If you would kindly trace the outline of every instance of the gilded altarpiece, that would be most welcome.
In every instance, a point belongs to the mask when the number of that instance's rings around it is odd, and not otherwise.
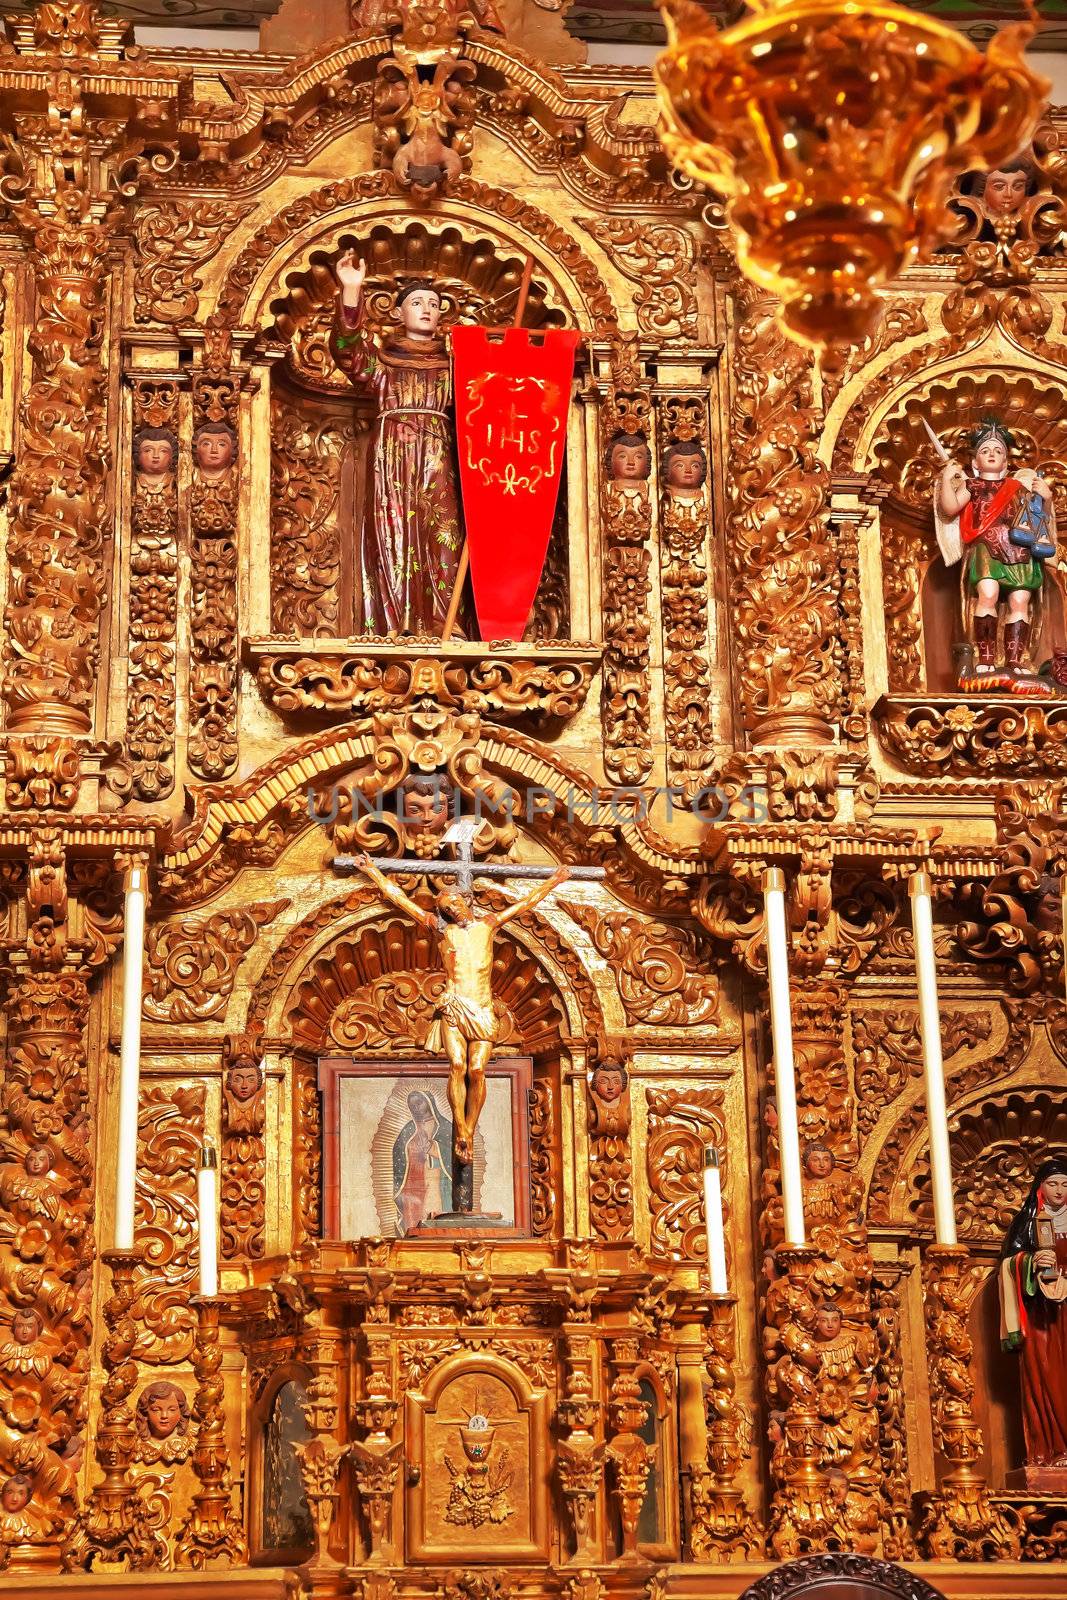
[[[940,556],[932,500],[938,474],[993,414],[1067,519],[1063,118],[1049,111],[1013,200],[962,176],[939,252],[890,288],[876,332],[833,366],[784,339],[771,300],[740,279],[719,201],[668,170],[647,71],[582,65],[558,12],[354,5],[329,38],[280,18],[271,55],[144,48],[81,0],[12,18],[0,64],[4,643],[0,970],[7,1050],[0,1099],[0,1561],[12,1575],[187,1570],[272,1600],[295,1590],[387,1600],[740,1594],[767,1563],[811,1553],[932,1562],[946,1594],[980,1594],[988,1560],[1004,1595],[1054,1594],[1067,1556],[1067,1484],[1027,1477],[1016,1359],[1000,1350],[995,1300],[1002,1242],[1042,1160],[1066,1152],[1063,921],[1067,642],[1061,575],[1049,566],[1030,695],[973,681],[957,576]],[[469,323],[579,332],[560,491],[540,587],[522,640],[480,640],[468,614],[454,633],[367,633],[364,546],[383,420],[373,393],[337,367],[339,267],[350,252],[364,264],[359,336],[388,360],[407,290],[432,280],[443,332]],[[478,865],[602,867],[509,923],[495,946],[496,1052],[529,1061],[527,1232],[331,1239],[324,1223],[321,1058],[442,1068],[434,1027],[447,981],[437,941],[334,858],[449,860],[448,820],[478,816],[471,844],[479,904],[499,913],[516,898],[515,880],[477,878]],[[931,873],[960,1246],[934,1245],[908,881]],[[786,1245],[768,1028],[763,873],[786,874],[807,1246]],[[148,869],[135,1246],[113,1244],[125,878]],[[196,1162],[206,1141],[220,1160],[220,1294],[199,1298]],[[720,1150],[731,1295],[708,1293],[702,1159]],[[406,1138],[427,1164],[446,1114],[419,1092]],[[403,881],[426,901],[431,875],[413,867]]]

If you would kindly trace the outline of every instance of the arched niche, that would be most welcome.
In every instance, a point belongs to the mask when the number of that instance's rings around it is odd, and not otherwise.
[[[534,262],[525,325],[533,329],[568,326],[605,339],[618,331],[614,305],[597,270],[577,245],[537,208],[506,192],[467,178],[457,181],[441,211],[417,217],[380,172],[325,187],[285,207],[232,264],[213,321],[218,329],[255,327],[262,416],[270,436],[253,438],[252,497],[272,510],[253,532],[259,565],[271,571],[271,583],[255,599],[255,631],[288,638],[344,639],[359,634],[358,542],[364,508],[373,406],[332,370],[328,344],[335,289],[333,266],[342,250],[353,247],[369,262],[366,300],[371,328],[388,324],[397,286],[429,275],[441,283],[446,322],[512,323],[526,256]],[[589,590],[588,491],[599,468],[581,406],[571,406],[563,480],[545,571],[526,636],[547,641],[591,636],[602,607]]]
[[[275,1368],[253,1406],[250,1419],[249,1521],[250,1547],[254,1561],[288,1566],[308,1559],[314,1550],[314,1526],[304,1490],[295,1447],[313,1437],[302,1410],[307,1398],[310,1374],[302,1364],[289,1361]]]
[[[956,693],[958,666],[953,647],[963,639],[961,564],[947,568],[938,549],[933,512],[934,483],[943,464],[927,432],[928,424],[950,456],[968,469],[972,452],[969,440],[984,418],[995,416],[1006,425],[1016,442],[1011,465],[1039,467],[1055,492],[1061,540],[1067,525],[1067,394],[1054,378],[998,368],[958,376],[944,375],[899,399],[882,420],[871,446],[872,466],[890,490],[880,510],[881,568],[889,694]],[[1046,601],[1034,657],[1038,664],[1049,659],[1056,648],[1067,648],[1063,573],[1047,567]]]
[[[1024,1459],[1017,1355],[1001,1347],[999,1272],[1003,1242],[1011,1221],[1026,1197],[1034,1171],[1048,1155],[1067,1155],[1067,1111],[1060,1086],[1062,1066],[1053,1061],[1039,1030],[1009,1083],[972,1090],[951,1109],[950,1134],[957,1232],[970,1253],[970,1265],[960,1287],[967,1304],[967,1324],[974,1351],[968,1367],[974,1382],[973,1404],[988,1454],[982,1469],[995,1490],[1010,1486]],[[901,1121],[905,1134],[887,1139],[875,1160],[872,1189],[883,1197],[872,1209],[870,1220],[903,1240],[928,1241],[933,1238],[933,1212],[925,1109],[920,1105]],[[912,1370],[922,1371],[927,1355],[921,1315],[916,1315],[905,1343]],[[920,1313],[919,1282],[914,1282],[913,1310]]]
[[[424,1060],[443,1070],[444,1061],[425,1052],[426,1038],[442,976],[435,940],[411,922],[373,906],[353,912],[341,905],[323,907],[291,931],[253,998],[250,1012],[288,1042],[280,1061],[288,1080],[294,1121],[292,1176],[293,1245],[321,1235],[322,1131],[317,1065],[321,1057],[346,1053],[363,1060]],[[529,1108],[531,1231],[535,1237],[559,1238],[572,1200],[573,1173],[564,1164],[562,1135],[571,1041],[603,1033],[603,1020],[596,994],[577,958],[537,916],[527,914],[497,935],[494,987],[513,1023],[499,1042],[498,1055],[531,1057],[534,1079]],[[478,896],[489,905],[507,902],[501,891],[483,887]]]
[[[677,1560],[679,1536],[676,1485],[678,1474],[677,1419],[673,1372],[668,1379],[650,1362],[642,1362],[633,1370],[640,1397],[646,1407],[645,1422],[638,1432],[640,1438],[654,1450],[637,1527],[638,1550],[642,1556],[653,1561]]]

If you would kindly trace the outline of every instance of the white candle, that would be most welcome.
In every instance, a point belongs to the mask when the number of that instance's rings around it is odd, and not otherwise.
[[[957,1243],[954,1208],[949,1137],[937,992],[930,875],[926,870],[919,870],[911,878],[909,888],[911,902],[930,1148],[930,1162],[936,1239],[939,1244],[953,1245]]]
[[[785,1244],[803,1248],[806,1243],[795,1081],[795,1070],[790,1001],[784,875],[780,868],[767,868],[763,875],[765,922],[771,1024],[782,1192],[783,1197]]]
[[[116,1249],[128,1251],[133,1248],[138,1134],[139,1078],[146,902],[146,873],[142,866],[130,866],[125,879],[124,938],[119,1099],[114,1243]]]
[[[707,1145],[704,1150],[704,1203],[710,1292],[715,1295],[727,1295],[728,1287],[720,1172],[717,1153],[713,1146]]]
[[[213,1147],[205,1145],[200,1152],[197,1182],[199,1256],[199,1293],[203,1296],[215,1296],[218,1292],[218,1235],[219,1231],[218,1208],[218,1178],[217,1153]]]

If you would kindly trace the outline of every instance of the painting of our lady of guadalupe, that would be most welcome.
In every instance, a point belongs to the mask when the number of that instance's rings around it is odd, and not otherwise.
[[[398,1235],[405,1235],[423,1219],[451,1210],[451,1162],[452,1124],[431,1093],[416,1089],[407,1094],[407,1104],[411,1115],[396,1137],[392,1151],[393,1191]]]

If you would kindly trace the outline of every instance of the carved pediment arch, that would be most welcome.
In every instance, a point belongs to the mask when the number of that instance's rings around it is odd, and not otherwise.
[[[275,331],[287,346],[286,370],[299,384],[349,394],[349,381],[335,365],[328,349],[337,287],[333,267],[339,253],[351,248],[366,262],[368,273],[363,292],[364,324],[372,334],[383,334],[394,320],[396,292],[412,281],[431,278],[442,293],[443,327],[469,322],[484,325],[509,325],[513,318],[524,269],[524,254],[510,242],[484,234],[464,233],[456,223],[440,217],[422,218],[403,213],[344,230],[331,240],[330,251],[314,250],[304,267],[284,273],[283,292],[270,302]],[[558,285],[546,275],[533,275],[523,324],[532,329],[564,326],[571,317]]]
[[[444,982],[437,944],[430,934],[405,919],[391,916],[362,924],[320,950],[295,987],[284,1017],[296,1050],[314,1055],[332,1050],[409,1052],[424,1049]],[[557,1038],[566,1019],[563,1005],[539,962],[522,944],[500,937],[493,969],[494,992],[502,1002],[506,1023],[499,1047],[535,1054]]]
[[[440,241],[450,226],[465,225],[464,231],[491,242],[505,273],[516,254],[521,264],[528,252],[534,259],[533,278],[547,312],[566,313],[566,322],[606,338],[617,332],[617,311],[598,269],[573,238],[543,211],[510,192],[465,176],[456,180],[440,210],[416,223],[390,175],[377,171],[323,186],[283,207],[251,239],[229,267],[210,325],[218,329],[254,326],[284,342],[285,333],[275,325],[276,303],[287,295],[294,276],[311,273],[314,284],[338,252],[342,238],[358,246],[381,224],[381,248],[400,261],[410,262],[407,240],[416,241],[420,225],[427,241]],[[427,244],[427,250],[441,249],[445,277],[455,276],[464,259],[450,238],[443,244]],[[489,269],[469,259],[474,291]],[[506,306],[500,321],[511,321]],[[429,260],[421,275],[432,269]]]
[[[415,925],[384,911],[376,890],[361,885],[342,897],[330,899],[289,930],[259,975],[250,997],[246,1025],[261,1024],[270,1036],[290,1037],[294,1048],[307,1054],[340,1045],[329,1029],[336,1009],[358,991],[361,1005],[387,1010],[398,1041],[416,1025],[401,1018],[391,996],[373,987],[381,976],[415,973],[425,1002],[429,975],[441,971],[433,940]],[[520,1041],[526,1053],[557,1049],[559,1039],[601,1038],[606,1032],[600,999],[580,957],[541,914],[524,912],[498,936],[493,983],[517,1023],[511,1049]],[[479,902],[498,910],[511,902],[508,894],[485,882],[477,887]],[[384,1024],[381,1038],[390,1037]]]

